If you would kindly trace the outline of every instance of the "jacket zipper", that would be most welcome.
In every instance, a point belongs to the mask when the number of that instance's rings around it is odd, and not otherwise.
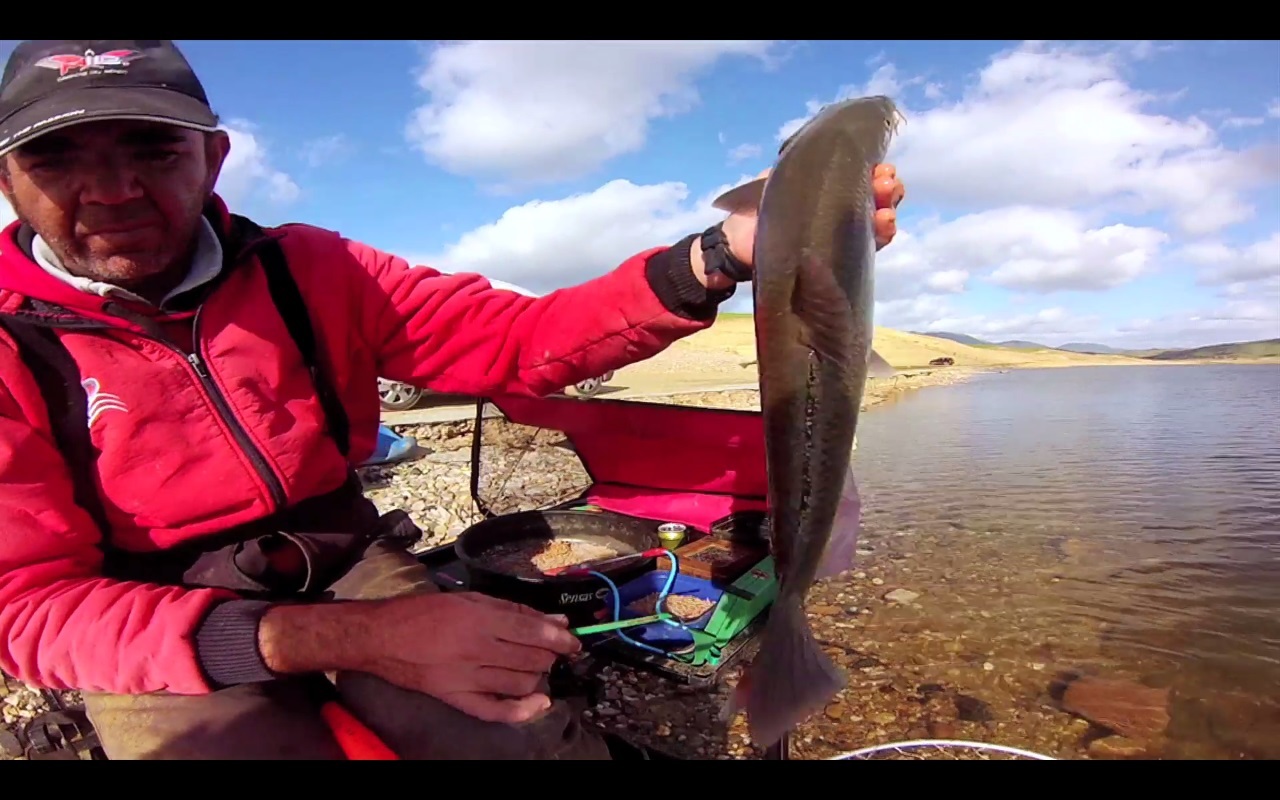
[[[185,360],[194,371],[207,396],[212,399],[219,416],[231,431],[236,442],[252,463],[258,476],[267,485],[274,512],[284,507],[286,498],[284,487],[263,454],[252,441],[243,426],[235,416],[228,401],[212,378],[202,357],[199,330],[203,307],[203,302],[196,312],[192,327],[192,352],[189,354],[168,339],[157,325],[155,334],[146,331],[152,327],[145,319],[133,319],[144,331],[142,335],[173,351]],[[241,252],[240,259],[250,253],[253,248],[252,243]]]
[[[193,323],[193,350],[189,355],[168,341],[158,340],[163,344],[182,356],[192,367],[205,391],[213,401],[222,420],[228,425],[237,443],[253,464],[258,475],[267,485],[275,511],[284,506],[286,497],[282,483],[235,415],[225,397],[208,371],[201,355],[199,328],[203,306],[197,310]]]

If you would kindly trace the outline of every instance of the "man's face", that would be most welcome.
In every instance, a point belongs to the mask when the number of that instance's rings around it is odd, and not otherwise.
[[[230,145],[225,133],[210,135],[179,127],[135,121],[103,121],[72,126],[46,134],[4,157],[6,170],[0,171],[0,186],[19,217],[31,225],[61,259],[65,269],[75,274],[124,286],[138,283],[160,274],[190,253],[204,205],[214,186]]]

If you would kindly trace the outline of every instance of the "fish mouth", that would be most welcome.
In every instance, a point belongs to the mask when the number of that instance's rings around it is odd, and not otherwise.
[[[779,149],[778,158],[818,120],[831,116],[841,117],[839,127],[845,135],[853,139],[862,140],[870,136],[881,136],[882,147],[886,147],[891,137],[895,136],[907,119],[892,98],[882,95],[876,95],[840,101],[826,105],[799,129],[784,141]],[[724,192],[713,201],[712,207],[730,214],[759,208],[768,176],[754,179]]]
[[[897,133],[906,120],[905,116],[892,99],[881,95],[853,99],[831,104],[823,108],[814,119],[829,114],[840,118],[840,127],[848,136],[860,138],[871,135],[881,136],[885,142]]]

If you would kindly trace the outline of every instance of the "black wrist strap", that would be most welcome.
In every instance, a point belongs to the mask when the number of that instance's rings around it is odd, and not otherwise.
[[[727,240],[722,229],[722,222],[705,230],[701,236],[701,246],[705,271],[708,275],[718,272],[736,282],[745,282],[751,280],[752,274],[749,268],[731,254],[727,245]]]

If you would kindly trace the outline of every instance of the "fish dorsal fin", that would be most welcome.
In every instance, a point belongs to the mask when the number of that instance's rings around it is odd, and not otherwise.
[[[713,207],[731,214],[747,210],[758,210],[762,199],[767,177],[756,179],[729,190],[717,197],[713,203]]]
[[[757,178],[725,192],[715,199],[712,205],[716,208],[731,214],[750,209],[754,210],[758,209],[763,195],[767,177]],[[802,128],[793,133],[780,145],[778,153],[779,158],[796,139],[803,129],[803,125]]]
[[[792,311],[800,321],[804,344],[816,353],[822,360],[848,367],[852,365],[853,315],[845,294],[829,270],[809,257],[803,257],[797,270],[792,297]]]

